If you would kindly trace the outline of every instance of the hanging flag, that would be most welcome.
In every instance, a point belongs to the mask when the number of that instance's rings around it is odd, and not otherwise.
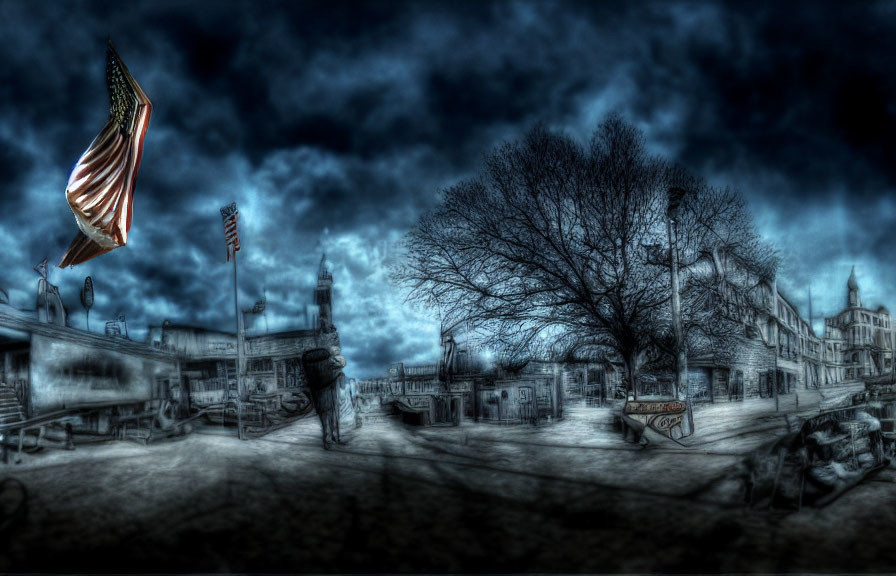
[[[61,268],[82,263],[126,244],[132,220],[134,189],[142,158],[144,140],[152,109],[151,103],[117,53],[110,39],[107,50],[106,82],[110,100],[110,115],[102,130],[79,159],[71,173],[66,188],[66,199],[75,217],[79,230],[59,264]]]
[[[86,312],[86,327],[89,332],[89,314],[94,302],[94,295],[93,282],[91,276],[86,276],[83,287],[80,294],[81,302]]]
[[[252,311],[253,314],[263,314],[265,310],[266,306],[266,297],[257,301],[254,305]]]
[[[224,207],[220,210],[222,215],[227,249],[227,261],[230,261],[231,255],[240,250],[240,244],[237,227],[238,215],[238,211],[235,202],[230,205]]]
[[[266,303],[266,295],[261,299],[257,300],[254,304],[252,308],[246,308],[242,310],[243,314],[262,315],[265,313]]]
[[[39,264],[34,267],[34,269],[45,281],[48,277],[48,258],[44,258]]]
[[[93,284],[91,276],[87,276],[85,279],[84,285],[81,292],[81,301],[84,308],[87,309],[88,313],[94,302],[94,293]]]

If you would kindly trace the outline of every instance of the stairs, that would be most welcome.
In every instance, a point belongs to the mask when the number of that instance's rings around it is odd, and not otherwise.
[[[0,383],[0,426],[25,420],[24,411],[17,397],[13,388]]]

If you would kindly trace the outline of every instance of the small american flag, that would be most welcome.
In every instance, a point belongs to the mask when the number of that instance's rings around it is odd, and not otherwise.
[[[238,211],[235,202],[230,205],[222,208],[221,211],[227,247],[227,261],[230,261],[231,255],[240,249],[240,244],[237,227],[238,215]]]
[[[255,302],[252,311],[253,314],[264,314],[266,306],[266,299],[262,299]]]
[[[41,262],[34,267],[34,269],[43,279],[48,280],[48,259],[44,258]]]

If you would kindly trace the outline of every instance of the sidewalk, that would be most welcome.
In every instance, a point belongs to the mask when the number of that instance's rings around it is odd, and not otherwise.
[[[692,448],[725,451],[747,452],[775,439],[789,431],[787,423],[817,415],[824,400],[862,390],[864,385],[858,383],[817,390],[802,389],[778,397],[777,401],[773,398],[752,398],[741,401],[701,404],[694,407],[695,434],[678,442]]]
[[[779,397],[777,411],[774,398],[750,398],[742,401],[699,404],[694,406],[695,434],[675,441],[657,434],[650,435],[649,450],[690,451],[731,455],[746,454],[777,439],[788,431],[788,421],[815,416],[824,398],[857,391],[861,385],[826,389],[822,391],[801,389]],[[411,428],[417,436],[468,446],[479,444],[519,443],[547,448],[592,448],[616,450],[642,450],[643,446],[624,438],[618,422],[624,402],[616,400],[606,407],[588,406],[582,401],[568,401],[563,407],[563,418],[549,423],[541,423],[536,426],[516,423],[504,424],[466,420],[456,427],[447,426]]]

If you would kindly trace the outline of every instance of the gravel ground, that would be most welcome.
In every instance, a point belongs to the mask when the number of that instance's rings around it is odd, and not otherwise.
[[[27,514],[3,529],[0,572],[693,572],[896,572],[896,550],[891,546],[896,510],[895,470],[887,469],[823,509],[804,509],[796,514],[743,507],[743,456],[782,431],[785,417],[764,400],[738,404],[701,407],[694,412],[698,432],[685,447],[674,443],[643,445],[622,441],[611,410],[568,405],[564,420],[539,427],[466,423],[456,428],[407,428],[391,420],[370,422],[350,433],[348,443],[328,452],[321,448],[317,418],[309,418],[257,440],[240,441],[210,426],[183,439],[143,446],[123,442],[81,446],[74,452],[51,450],[28,456],[21,465],[0,465],[0,474],[20,480],[28,491]],[[10,510],[0,497],[0,510]]]

